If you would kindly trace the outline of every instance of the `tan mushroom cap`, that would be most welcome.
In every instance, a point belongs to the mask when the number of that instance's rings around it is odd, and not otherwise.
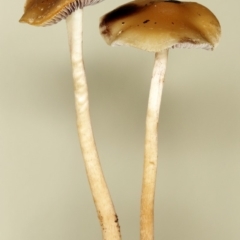
[[[21,19],[20,18],[20,22],[26,23],[37,26],[45,26],[53,24],[58,22],[63,19],[64,19],[78,8],[82,8],[86,6],[93,5],[103,0],[27,0],[25,6],[25,11]]]
[[[220,39],[221,29],[219,22],[213,13],[205,7],[197,3],[193,2],[166,1],[160,0],[148,1],[150,0],[144,0],[142,1],[133,1],[121,6],[105,15],[101,18],[100,29],[102,35],[107,43],[112,46],[119,45],[125,45],[134,47],[153,52],[158,52],[164,49],[179,47],[180,48],[195,48],[214,49]]]

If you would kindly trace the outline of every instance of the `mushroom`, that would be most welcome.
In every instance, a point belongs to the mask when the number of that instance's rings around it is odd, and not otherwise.
[[[114,239],[118,240],[121,239],[120,229],[117,216],[107,187],[101,167],[100,162],[95,144],[91,123],[89,111],[89,105],[87,83],[84,68],[82,52],[82,20],[83,8],[86,6],[96,4],[102,0],[27,0],[25,6],[25,12],[19,22],[30,24],[36,26],[47,26],[58,22],[63,19],[66,19],[69,39],[70,51],[72,66],[72,70],[75,89],[75,101],[77,117],[77,125],[79,137],[87,174],[93,197],[97,211],[100,224],[102,229],[103,239],[110,240]]]
[[[142,240],[152,240],[154,237],[154,199],[156,176],[158,152],[158,132],[157,128],[158,124],[161,99],[168,54],[168,50],[172,48],[199,48],[209,50],[213,50],[218,43],[220,37],[221,31],[220,25],[217,19],[211,11],[205,7],[195,2],[188,2],[156,0],[141,0],[130,2],[119,7],[103,16],[100,21],[100,32],[107,44],[114,46],[119,46],[123,45],[137,48],[151,52],[155,52],[155,60],[151,83],[147,110],[144,163],[141,203],[140,235]]]

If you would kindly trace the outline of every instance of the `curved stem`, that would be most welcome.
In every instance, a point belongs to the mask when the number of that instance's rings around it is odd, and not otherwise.
[[[154,201],[156,178],[157,169],[158,147],[158,125],[160,106],[165,73],[166,69],[168,50],[164,50],[155,54],[155,61],[151,83],[148,104],[146,123],[145,149],[144,160],[144,167],[142,188],[141,205],[140,228],[140,240],[154,240]]]
[[[72,65],[73,76],[75,91],[75,101],[77,117],[77,125],[81,148],[85,164],[87,174],[93,197],[102,229],[103,239],[106,240],[121,240],[120,229],[118,222],[118,218],[115,212],[113,204],[104,178],[101,167],[94,139],[89,112],[88,90],[87,85],[82,54],[82,9],[78,9],[67,18],[67,25]]]

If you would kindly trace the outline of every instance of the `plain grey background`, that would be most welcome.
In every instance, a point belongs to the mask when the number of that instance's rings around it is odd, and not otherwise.
[[[74,240],[85,239],[92,240],[101,239],[101,233],[85,173],[76,130],[72,79],[65,21],[47,28],[35,27],[17,23],[23,12],[24,1],[0,1],[1,17],[0,26],[1,31],[0,40],[0,240]],[[212,10],[219,19],[222,27],[222,37],[218,48],[213,52],[202,50],[174,50],[170,51],[160,117],[159,132],[160,136],[159,151],[159,164],[156,194],[155,223],[155,239],[174,240],[240,240],[240,234],[240,88],[240,73],[239,58],[240,52],[239,13],[240,3],[236,0],[225,1],[209,0],[198,1]],[[139,239],[139,215],[143,153],[145,117],[149,87],[153,63],[154,54],[124,47],[113,48],[106,45],[99,33],[98,26],[100,16],[127,1],[108,0],[84,10],[84,55],[89,87],[92,122],[104,172],[119,216],[123,239]]]

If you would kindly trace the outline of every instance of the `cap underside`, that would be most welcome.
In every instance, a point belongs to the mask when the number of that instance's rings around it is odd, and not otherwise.
[[[26,23],[37,26],[46,26],[54,24],[62,20],[62,19],[66,19],[69,15],[77,9],[82,8],[86,6],[93,5],[103,0],[28,0],[25,5],[25,11],[22,17],[21,16],[20,22]]]

